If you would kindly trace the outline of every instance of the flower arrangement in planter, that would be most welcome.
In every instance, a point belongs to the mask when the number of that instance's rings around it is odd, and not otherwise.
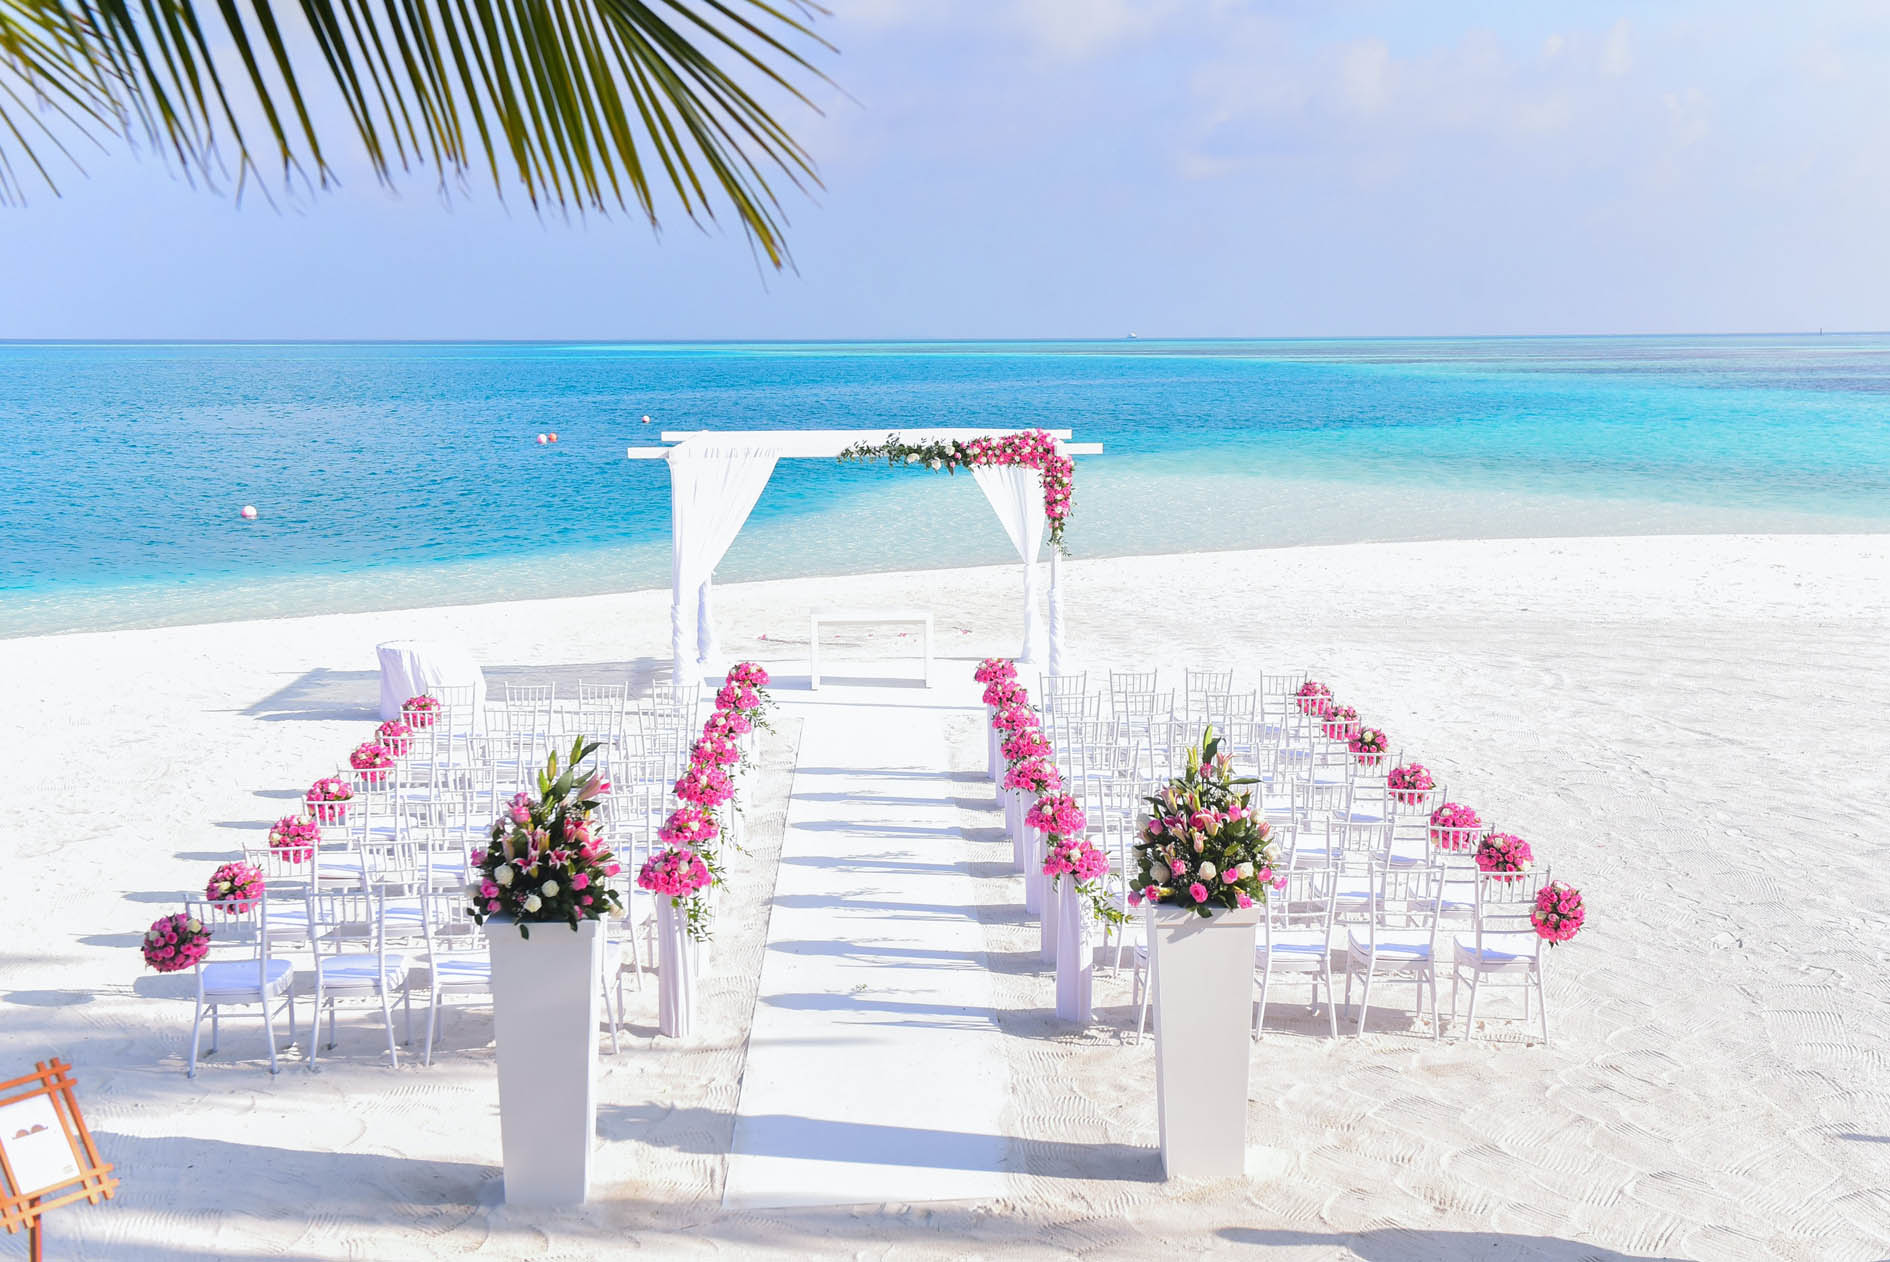
[[[260,869],[245,862],[237,861],[223,864],[216,868],[205,887],[204,897],[219,911],[232,916],[246,914],[262,900],[264,888],[264,877]]]
[[[1071,795],[1060,791],[1042,796],[1033,803],[1026,813],[1025,824],[1050,836],[1073,837],[1081,834],[1087,823],[1083,810]]]
[[[1404,805],[1415,806],[1424,802],[1426,793],[1435,788],[1435,782],[1430,772],[1420,763],[1413,762],[1392,769],[1387,778],[1387,786],[1395,802]]]
[[[708,845],[719,836],[719,827],[713,813],[697,807],[685,806],[673,811],[659,828],[658,839],[668,846],[688,848],[700,852],[706,852]]]
[[[407,756],[411,752],[412,738],[412,727],[398,718],[382,722],[377,728],[375,741],[384,747],[396,758]]]
[[[207,954],[212,935],[209,927],[200,920],[183,913],[174,913],[158,918],[147,931],[141,944],[143,956],[148,967],[160,973],[176,972],[194,967]]]
[[[1349,739],[1349,747],[1361,767],[1374,768],[1382,765],[1387,760],[1389,743],[1387,734],[1381,729],[1367,727],[1361,729]]]
[[[1530,919],[1537,934],[1552,946],[1571,940],[1580,930],[1585,922],[1585,909],[1581,893],[1564,882],[1556,881],[1542,887],[1537,893]]]
[[[691,762],[673,788],[675,796],[682,801],[708,809],[713,809],[730,802],[734,795],[734,786],[725,766],[707,762]]]
[[[1231,758],[1210,726],[1199,745],[1188,750],[1184,774],[1172,781],[1160,794],[1146,799],[1150,817],[1135,846],[1139,875],[1129,900],[1188,907],[1207,917],[1216,910],[1246,908],[1265,900],[1267,888],[1285,884],[1273,871],[1280,855],[1269,826],[1252,805],[1251,779],[1233,777]]]
[[[685,846],[671,844],[645,860],[637,875],[637,885],[655,895],[668,897],[672,908],[685,912],[689,936],[699,941],[707,939],[706,907],[697,895],[714,883],[717,879],[701,855]]]
[[[537,777],[538,797],[521,792],[492,827],[489,844],[478,862],[478,875],[471,888],[473,920],[483,925],[488,915],[512,915],[523,938],[529,938],[531,924],[565,922],[575,931],[582,919],[597,919],[620,907],[619,895],[606,879],[622,871],[607,845],[593,834],[591,815],[610,787],[598,771],[579,776],[579,767],[598,748],[579,737],[560,771],[560,758],[555,751]]]
[[[305,802],[312,817],[320,824],[337,824],[345,821],[349,802],[354,798],[354,789],[344,777],[325,777],[314,782],[305,794]]]
[[[1042,726],[1040,719],[1034,710],[1026,703],[1019,701],[1010,704],[996,711],[991,720],[993,726],[1008,734],[1022,729]]]
[[[1051,545],[1064,551],[1063,536],[1073,503],[1073,461],[1058,450],[1057,441],[1042,429],[971,438],[908,444],[892,433],[883,443],[857,443],[845,449],[837,458],[842,462],[884,459],[890,466],[917,466],[954,473],[959,469],[995,466],[1022,466],[1038,471]]]
[[[356,747],[349,755],[349,763],[363,783],[374,786],[382,786],[388,782],[395,760],[392,751],[385,746],[375,742],[367,742]]]
[[[1110,869],[1108,856],[1086,837],[1051,834],[1047,838],[1042,870],[1045,876],[1055,879],[1067,877],[1074,881],[1077,895],[1086,901],[1098,923],[1120,924],[1127,920],[1126,914],[1109,895],[1103,883]]]
[[[974,683],[987,684],[999,680],[1015,680],[1017,676],[1016,666],[1012,660],[1003,658],[988,658],[982,660],[974,670],[973,675]]]
[[[1476,864],[1482,872],[1500,874],[1522,874],[1533,868],[1533,854],[1528,842],[1512,834],[1491,832],[1481,840],[1475,855]],[[1516,875],[1498,879],[1517,879]]]
[[[440,709],[440,702],[430,695],[423,694],[409,698],[402,706],[402,719],[409,728],[414,730],[432,727],[437,720]]]
[[[1039,757],[1022,762],[1008,769],[1003,781],[1003,788],[1024,792],[1037,799],[1062,789],[1061,775],[1054,762],[1048,757]]]
[[[753,724],[747,716],[737,711],[729,710],[716,710],[705,723],[703,731],[705,736],[714,736],[730,740],[749,734],[753,729]]]
[[[706,731],[691,748],[689,758],[690,764],[727,768],[739,764],[742,756],[739,747],[734,739],[718,731]]]
[[[1467,851],[1475,849],[1485,831],[1485,826],[1475,809],[1469,806],[1453,802],[1446,802],[1433,810],[1430,817],[1430,836],[1432,843],[1441,849],[1449,851]]]
[[[769,727],[765,712],[771,703],[764,690],[769,677],[765,669],[752,662],[743,662],[733,667],[725,677],[725,683],[715,696],[715,710],[742,715],[751,726],[765,729]]]
[[[1330,709],[1332,702],[1331,689],[1321,681],[1309,680],[1301,686],[1296,695],[1296,703],[1300,713],[1305,715],[1323,717]]]
[[[1052,747],[1040,728],[1025,728],[1016,732],[1002,742],[1000,750],[1008,765],[1048,757],[1052,752]]]
[[[987,683],[981,695],[984,704],[996,710],[1001,710],[1015,706],[1028,704],[1028,693],[1024,685],[1011,676],[994,679]]]
[[[280,818],[271,827],[268,834],[268,846],[288,863],[299,864],[312,858],[321,840],[320,827],[313,818],[289,815]]]
[[[1338,741],[1348,740],[1357,733],[1360,727],[1358,713],[1354,707],[1342,705],[1328,705],[1322,717],[1321,728],[1327,739]]]

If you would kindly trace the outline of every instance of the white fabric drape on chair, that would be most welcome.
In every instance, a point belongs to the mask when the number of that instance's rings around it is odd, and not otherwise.
[[[1037,584],[1036,569],[1046,528],[1046,517],[1039,477],[1036,471],[1022,466],[974,466],[972,474],[996,513],[1025,567],[1024,598],[1024,638],[1018,660],[1027,663],[1036,661]]]
[[[713,626],[705,626],[710,611],[709,578],[746,520],[776,465],[776,452],[767,448],[718,446],[689,441],[668,452],[672,494],[672,650],[675,679],[680,683],[691,674],[689,624],[695,623],[697,661],[707,660],[714,645]]]

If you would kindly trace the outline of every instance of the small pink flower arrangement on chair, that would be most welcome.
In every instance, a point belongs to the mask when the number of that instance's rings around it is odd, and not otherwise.
[[[320,829],[314,819],[290,815],[279,818],[271,827],[268,834],[268,844],[284,861],[294,864],[305,862],[313,856],[320,842]]]
[[[385,747],[394,757],[404,757],[410,752],[412,741],[411,736],[412,728],[406,723],[398,719],[384,721],[376,728],[376,742]]]
[[[439,700],[429,695],[423,694],[408,699],[402,706],[402,718],[408,727],[415,730],[433,726],[437,719],[440,708]]]
[[[264,887],[263,873],[256,867],[245,862],[238,861],[223,864],[215,870],[205,887],[204,896],[217,910],[230,915],[243,915],[253,909],[262,899]]]
[[[1310,680],[1301,686],[1296,696],[1297,705],[1301,714],[1312,716],[1323,716],[1331,709],[1331,689],[1321,681]]]
[[[1358,713],[1354,707],[1342,705],[1330,705],[1324,713],[1322,727],[1324,735],[1330,740],[1345,741],[1356,735],[1360,727]]]
[[[1515,874],[1499,876],[1499,879],[1513,880],[1533,868],[1533,854],[1529,843],[1516,835],[1492,832],[1482,839],[1475,856],[1478,867],[1482,872],[1496,874]]]
[[[344,822],[347,814],[347,805],[354,795],[353,789],[346,779],[338,777],[320,778],[312,784],[305,795],[305,801],[313,818],[320,824],[335,824]]]
[[[1482,836],[1484,825],[1475,809],[1469,806],[1452,802],[1446,802],[1432,811],[1430,819],[1430,836],[1432,843],[1440,849],[1450,851],[1469,851],[1476,847]]]
[[[354,749],[349,756],[350,765],[356,772],[363,783],[372,786],[381,786],[387,783],[395,761],[393,753],[385,746],[375,742],[365,742]]]
[[[1375,768],[1382,765],[1387,760],[1389,743],[1387,734],[1381,729],[1361,728],[1349,741],[1349,747],[1360,767]]]
[[[183,913],[174,913],[160,918],[152,924],[142,940],[142,952],[147,966],[160,973],[170,973],[192,968],[207,954],[212,932],[206,924]]]
[[[1413,762],[1393,769],[1387,776],[1387,786],[1395,801],[1401,805],[1416,806],[1424,802],[1426,793],[1435,788],[1435,782],[1430,772],[1420,763]]]
[[[1585,909],[1581,893],[1564,882],[1554,881],[1538,891],[1530,920],[1538,935],[1552,946],[1573,939],[1585,923]]]

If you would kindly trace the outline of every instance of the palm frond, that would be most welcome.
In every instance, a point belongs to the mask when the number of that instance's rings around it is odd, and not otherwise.
[[[259,0],[75,0],[0,0],[0,202],[21,200],[31,178],[56,188],[48,156],[76,167],[69,140],[123,140],[156,148],[188,178],[218,184],[267,173],[271,182],[331,184],[338,141],[324,103],[338,102],[371,170],[387,184],[418,167],[431,167],[446,192],[483,170],[501,195],[516,187],[537,207],[580,213],[635,212],[657,225],[665,186],[691,221],[710,222],[726,207],[773,267],[786,261],[780,184],[804,190],[819,183],[814,161],[763,101],[767,98],[817,110],[806,89],[826,78],[810,58],[832,48],[811,29],[820,8],[806,0],[294,0],[293,9]]]

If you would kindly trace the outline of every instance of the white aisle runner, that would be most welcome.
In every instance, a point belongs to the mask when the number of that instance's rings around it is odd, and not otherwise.
[[[736,1209],[992,1198],[1007,1192],[1008,1145],[1000,1129],[1009,1084],[970,880],[961,867],[950,797],[990,792],[982,777],[951,778],[942,717],[925,702],[901,706],[912,694],[889,689],[868,694],[877,704],[818,704],[806,713],[726,1184],[725,1206]]]

